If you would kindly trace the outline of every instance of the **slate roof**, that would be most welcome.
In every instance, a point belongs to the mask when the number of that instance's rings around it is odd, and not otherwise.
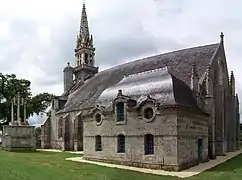
[[[112,103],[117,97],[118,91],[122,89],[122,94],[136,101],[138,105],[146,99],[148,95],[157,102],[161,105],[179,105],[184,106],[195,109],[198,109],[197,104],[193,96],[193,92],[187,84],[173,76],[169,73],[167,67],[163,68],[157,69],[136,74],[129,76],[125,76],[119,83],[104,90],[98,99],[97,102],[99,105],[104,106],[109,109],[110,108],[112,109],[113,105]]]
[[[125,75],[128,75],[156,69],[161,68],[167,66],[170,73],[175,77],[177,77],[190,86],[190,82],[192,65],[193,61],[196,61],[198,76],[200,76],[205,72],[206,68],[210,65],[212,58],[219,47],[220,43],[213,44],[185,49],[167,53],[149,57],[138,60],[120,65],[100,72],[90,79],[86,80],[82,86],[69,95],[67,102],[63,108],[57,113],[61,113],[81,109],[93,105],[99,97],[103,91],[109,87],[114,85],[121,81]]]

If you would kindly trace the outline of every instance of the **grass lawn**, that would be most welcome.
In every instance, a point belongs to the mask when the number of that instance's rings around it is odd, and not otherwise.
[[[0,180],[176,180],[180,178],[147,174],[113,168],[103,167],[95,165],[78,163],[76,162],[66,161],[65,158],[79,156],[81,155],[65,153],[41,152],[24,152],[20,153],[0,151]],[[225,163],[198,175],[185,179],[188,180],[242,180],[242,154]]]

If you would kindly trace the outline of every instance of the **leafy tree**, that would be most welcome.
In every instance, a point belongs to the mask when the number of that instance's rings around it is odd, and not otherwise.
[[[27,118],[31,116],[35,113],[39,115],[39,114],[44,112],[45,110],[50,104],[53,95],[48,93],[41,93],[33,97],[31,91],[30,87],[31,83],[29,80],[22,79],[18,79],[15,74],[8,74],[4,75],[0,74],[0,91],[1,89],[0,96],[0,129],[2,125],[7,124],[11,121],[11,103],[13,99],[17,94],[19,92],[21,97],[23,97],[26,101],[27,102],[26,111]],[[20,116],[22,120],[23,118],[23,107],[21,107],[20,112]],[[16,106],[14,106],[15,109],[14,114],[16,120]]]

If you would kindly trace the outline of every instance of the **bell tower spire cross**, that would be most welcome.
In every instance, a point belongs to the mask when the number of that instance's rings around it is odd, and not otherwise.
[[[89,77],[93,76],[94,74],[98,72],[98,67],[95,67],[95,49],[93,43],[93,38],[91,34],[90,36],[89,29],[85,3],[83,0],[82,14],[81,12],[80,29],[78,37],[77,35],[77,40],[75,52],[76,66],[74,70],[75,77],[77,81],[84,81]]]

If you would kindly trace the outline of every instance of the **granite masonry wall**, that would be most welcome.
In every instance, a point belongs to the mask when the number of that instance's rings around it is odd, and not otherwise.
[[[200,162],[204,162],[209,160],[208,151],[208,125],[209,117],[204,115],[195,114],[194,112],[184,110],[180,110],[179,112],[178,110],[178,118],[177,122],[178,126],[178,161],[180,169],[185,169],[198,164],[199,163],[198,150],[198,144],[199,138],[202,142],[200,156]]]

